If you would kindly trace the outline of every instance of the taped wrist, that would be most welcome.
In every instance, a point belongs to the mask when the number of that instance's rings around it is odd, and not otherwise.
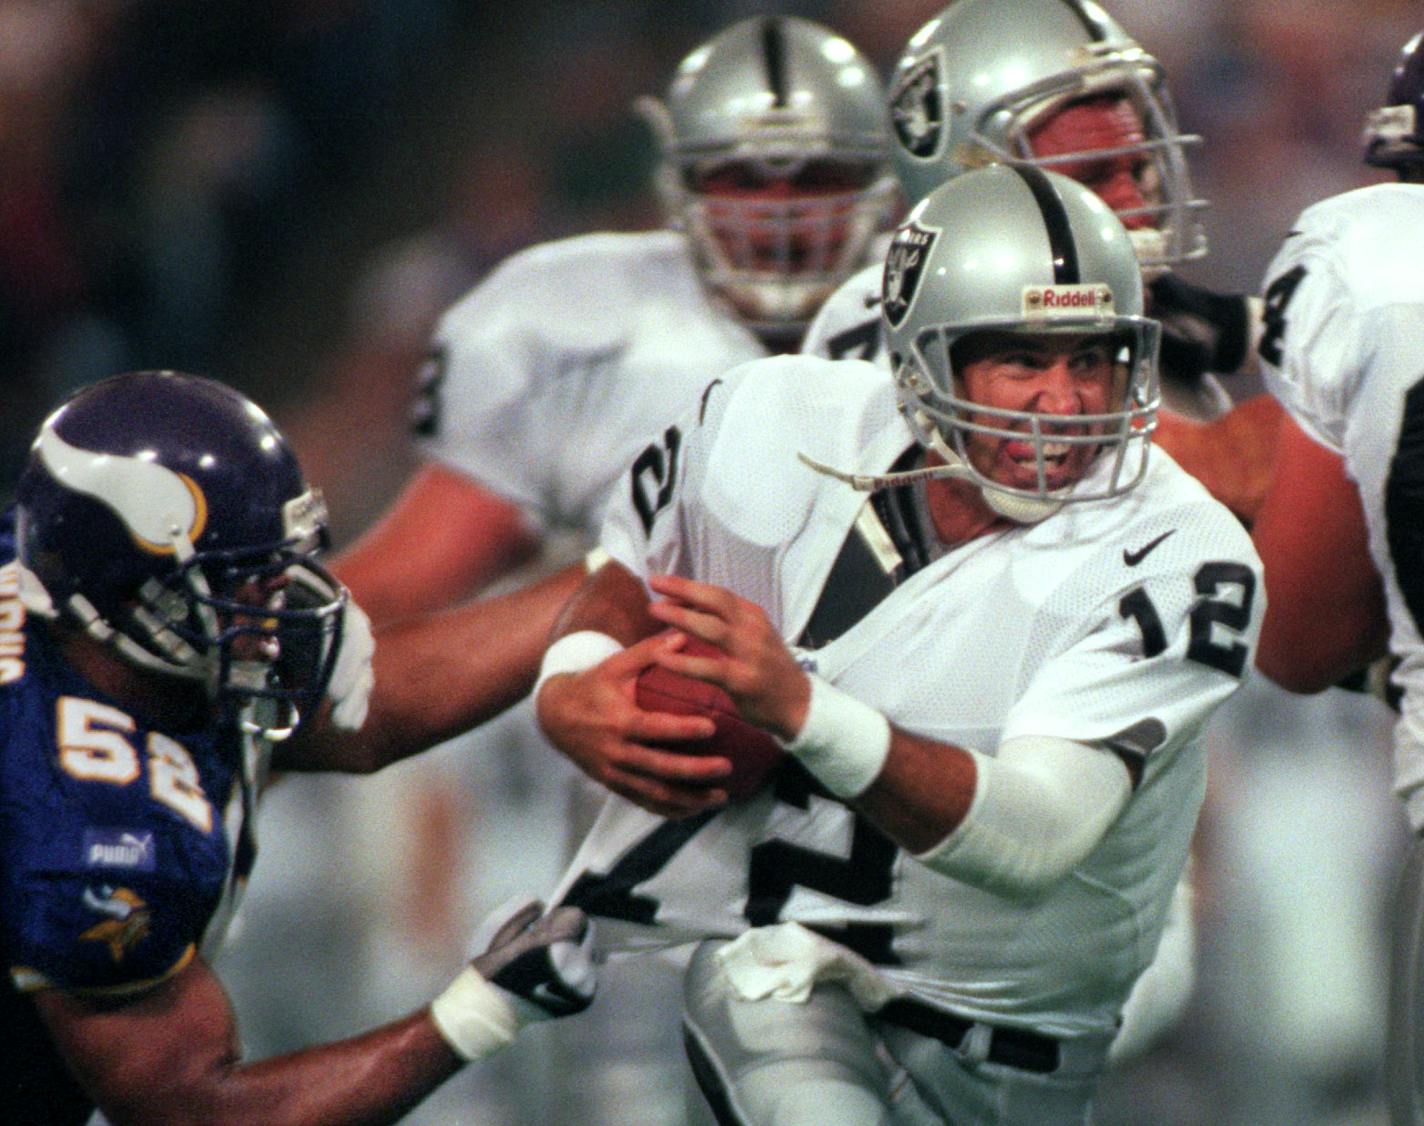
[[[430,1005],[431,1017],[442,1037],[453,1050],[466,1061],[477,1060],[498,1051],[513,1041],[523,1023],[508,994],[487,980],[471,966],[467,966]]]
[[[851,800],[864,792],[879,774],[889,753],[891,738],[890,724],[884,715],[814,674],[808,674],[811,685],[811,696],[805,721],[795,737],[780,744],[837,797]]]
[[[625,647],[611,636],[594,630],[582,630],[565,635],[551,644],[545,652],[531,696],[536,698],[544,682],[554,675],[579,672],[597,665]]]

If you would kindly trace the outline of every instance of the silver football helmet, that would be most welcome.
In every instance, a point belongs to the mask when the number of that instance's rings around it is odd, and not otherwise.
[[[969,478],[996,512],[1023,523],[1044,519],[1067,502],[1115,497],[1134,487],[1144,474],[1158,403],[1157,355],[1161,326],[1145,317],[1141,273],[1127,231],[1102,200],[1085,187],[1061,175],[1025,165],[1004,164],[973,171],[947,182],[919,203],[896,232],[886,262],[882,316],[900,407],[918,442],[947,463],[915,474]],[[1103,414],[1062,415],[987,407],[966,397],[957,362],[956,344],[984,332],[1033,335],[1060,333],[1110,338],[1114,368],[1113,409]],[[971,462],[965,442],[974,433],[1032,445],[1037,487],[1011,487],[990,478]],[[1073,446],[1093,446],[1095,458],[1086,476],[1066,488],[1049,487],[1050,467]]]
[[[799,329],[838,284],[865,263],[874,236],[889,226],[899,192],[890,169],[884,93],[872,63],[845,39],[815,23],[794,17],[759,17],[738,22],[697,48],[682,61],[663,101],[642,97],[637,105],[654,130],[661,152],[657,182],[670,225],[686,231],[705,283],[754,328],[772,331]]]
[[[956,0],[921,27],[908,43],[892,78],[890,100],[896,171],[909,202],[916,202],[949,178],[986,163],[1010,160],[1051,168],[1104,155],[1141,154],[1144,166],[1137,179],[1148,204],[1118,213],[1128,225],[1143,268],[1159,268],[1205,255],[1206,239],[1197,214],[1207,204],[1193,195],[1184,149],[1201,138],[1180,134],[1161,64],[1137,44],[1094,0]],[[1143,119],[1145,142],[1113,149],[1035,158],[1029,143],[1030,128],[1069,103],[1104,94],[1119,94],[1128,98]]]

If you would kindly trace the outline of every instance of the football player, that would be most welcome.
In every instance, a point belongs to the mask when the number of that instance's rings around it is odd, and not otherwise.
[[[711,719],[640,711],[628,683],[653,663],[725,688],[746,718],[781,740],[790,758],[764,790],[726,808],[671,821],[611,798],[554,898],[595,914],[610,945],[623,950],[698,940],[686,987],[688,1045],[700,1081],[725,1122],[1082,1121],[1131,984],[1151,959],[1184,864],[1206,779],[1201,727],[1247,669],[1263,610],[1259,564],[1241,525],[1168,458],[1147,456],[1157,399],[1158,324],[1144,318],[1142,276],[1128,231],[1092,191],[1052,171],[1002,163],[955,177],[922,200],[897,232],[886,262],[882,316],[894,376],[873,364],[798,356],[751,362],[717,383],[666,440],[680,455],[650,506],[631,488],[612,503],[601,543],[612,558],[566,606],[535,691],[540,724],[567,755],[596,757],[631,775],[645,770],[656,744],[707,737]],[[723,656],[681,656],[681,635],[715,644]]]
[[[1186,150],[1200,138],[1181,134],[1163,68],[1101,7],[1076,0],[959,0],[927,21],[909,40],[894,70],[889,101],[893,164],[906,199],[916,202],[943,182],[983,164],[1011,159],[1060,172],[1094,190],[1127,226],[1151,290],[1150,310],[1164,325],[1162,392],[1166,406],[1197,419],[1215,418],[1228,410],[1232,401],[1210,371],[1236,372],[1247,352],[1248,304],[1241,296],[1212,294],[1184,282],[1171,269],[1206,254],[1206,238],[1197,216],[1205,204],[1192,191]],[[1184,882],[1163,941],[1163,951],[1129,1007],[1115,1057],[1138,1054],[1180,1018],[1194,985],[1195,939],[1189,882]],[[832,358],[858,357],[889,366],[879,311],[883,270],[870,266],[849,279],[828,299],[808,330],[803,350]],[[1259,459],[1232,458],[1245,484],[1260,479]]]
[[[508,259],[444,315],[434,335],[416,426],[425,464],[383,520],[333,566],[377,622],[457,601],[528,558],[548,532],[563,527],[595,538],[607,498],[631,462],[657,455],[647,442],[695,400],[707,383],[741,361],[796,347],[808,319],[837,284],[871,258],[872,240],[889,225],[897,196],[890,170],[883,91],[872,64],[848,42],[822,26],[794,17],[764,17],[737,22],[690,53],[680,64],[663,100],[644,98],[639,107],[652,123],[662,153],[656,183],[669,220],[667,230],[584,235],[528,249]]]
[[[1302,212],[1264,275],[1265,329],[1258,348],[1267,387],[1289,415],[1280,428],[1275,469],[1252,529],[1272,595],[1263,626],[1257,666],[1275,681],[1296,692],[1319,692],[1387,653],[1394,667],[1385,690],[1401,711],[1394,733],[1395,785],[1415,837],[1402,881],[1396,922],[1388,1064],[1393,1122],[1424,1123],[1424,1021],[1421,986],[1424,865],[1418,838],[1424,827],[1424,597],[1419,589],[1424,560],[1421,523],[1424,417],[1418,342],[1424,328],[1424,46],[1417,34],[1406,45],[1391,78],[1386,103],[1368,116],[1365,162],[1394,171],[1399,181],[1348,191]],[[1208,468],[1201,479],[1216,488]]]
[[[286,440],[256,404],[217,382],[170,371],[113,376],[79,392],[43,422],[17,486],[17,503],[0,518],[0,794],[0,945],[8,980],[0,992],[8,1117],[23,1122],[83,1123],[97,1107],[110,1122],[393,1122],[462,1066],[507,1044],[527,1022],[578,1011],[592,998],[588,921],[578,913],[523,906],[494,928],[488,945],[431,1005],[363,1036],[251,1064],[243,1062],[228,997],[209,963],[248,879],[256,853],[255,808],[268,768],[368,770],[417,748],[416,736],[394,732],[388,716],[367,721],[373,657],[369,632],[348,594],[314,557],[326,540],[326,511],[320,493],[308,485]]]

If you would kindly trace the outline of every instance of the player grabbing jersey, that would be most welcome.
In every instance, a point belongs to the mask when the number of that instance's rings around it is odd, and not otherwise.
[[[1205,788],[1201,725],[1235,689],[1249,660],[1263,604],[1257,562],[1241,526],[1165,456],[1147,454],[1156,402],[1157,325],[1142,318],[1142,278],[1126,231],[1092,192],[1052,172],[1001,164],[949,181],[913,210],[889,249],[884,313],[895,376],[869,364],[796,357],[754,362],[714,384],[667,442],[679,455],[611,508],[602,543],[616,562],[592,577],[567,608],[535,693],[543,728],[567,754],[597,758],[612,773],[656,772],[677,740],[706,737],[708,719],[639,711],[626,684],[651,663],[725,687],[743,716],[781,739],[791,758],[762,792],[728,807],[672,821],[613,797],[576,858],[556,897],[596,914],[609,944],[624,951],[701,938],[686,984],[688,1045],[700,1080],[725,1122],[1082,1121],[1129,989],[1155,950]],[[680,633],[712,642],[723,656],[680,655]]]
[[[256,405],[219,383],[175,372],[116,375],[79,392],[44,421],[17,486],[17,504],[0,519],[0,840],[0,952],[8,974],[0,995],[8,1115],[17,1122],[84,1123],[96,1105],[110,1121],[393,1122],[464,1064],[507,1044],[527,1021],[580,1010],[592,996],[586,921],[579,913],[522,908],[494,930],[488,946],[432,1005],[363,1036],[252,1064],[242,1063],[231,1006],[209,963],[254,864],[256,803],[270,762],[284,768],[364,769],[373,648],[361,614],[314,556],[326,539],[326,510],[319,491],[308,486],[284,437]],[[397,737],[380,754],[409,753],[408,739]]]

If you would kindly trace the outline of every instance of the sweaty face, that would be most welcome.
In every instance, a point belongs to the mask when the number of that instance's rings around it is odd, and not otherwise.
[[[1101,433],[1104,424],[1080,422],[1082,416],[1104,414],[1115,407],[1114,390],[1120,383],[1119,344],[1110,337],[1093,335],[978,333],[959,341],[954,347],[954,364],[961,396],[986,410],[972,412],[970,423],[999,433],[971,430],[965,437],[965,449],[971,463],[985,478],[1012,488],[1033,490],[1038,487],[1039,444],[1034,440],[1032,420],[998,412],[1031,412],[1051,419],[1039,418],[1045,487],[1050,490],[1065,488],[1084,477],[1099,449],[1098,443],[1064,440]]]
[[[1107,155],[1107,150],[1142,144],[1146,139],[1141,115],[1132,102],[1123,97],[1110,95],[1073,102],[1029,128],[1028,139],[1034,156],[1039,159],[1072,155],[1072,159],[1051,162],[1047,166],[1087,186],[1115,211],[1129,230],[1155,226],[1155,221],[1147,209],[1162,205],[1162,194],[1157,172],[1146,154],[1140,151]]]

